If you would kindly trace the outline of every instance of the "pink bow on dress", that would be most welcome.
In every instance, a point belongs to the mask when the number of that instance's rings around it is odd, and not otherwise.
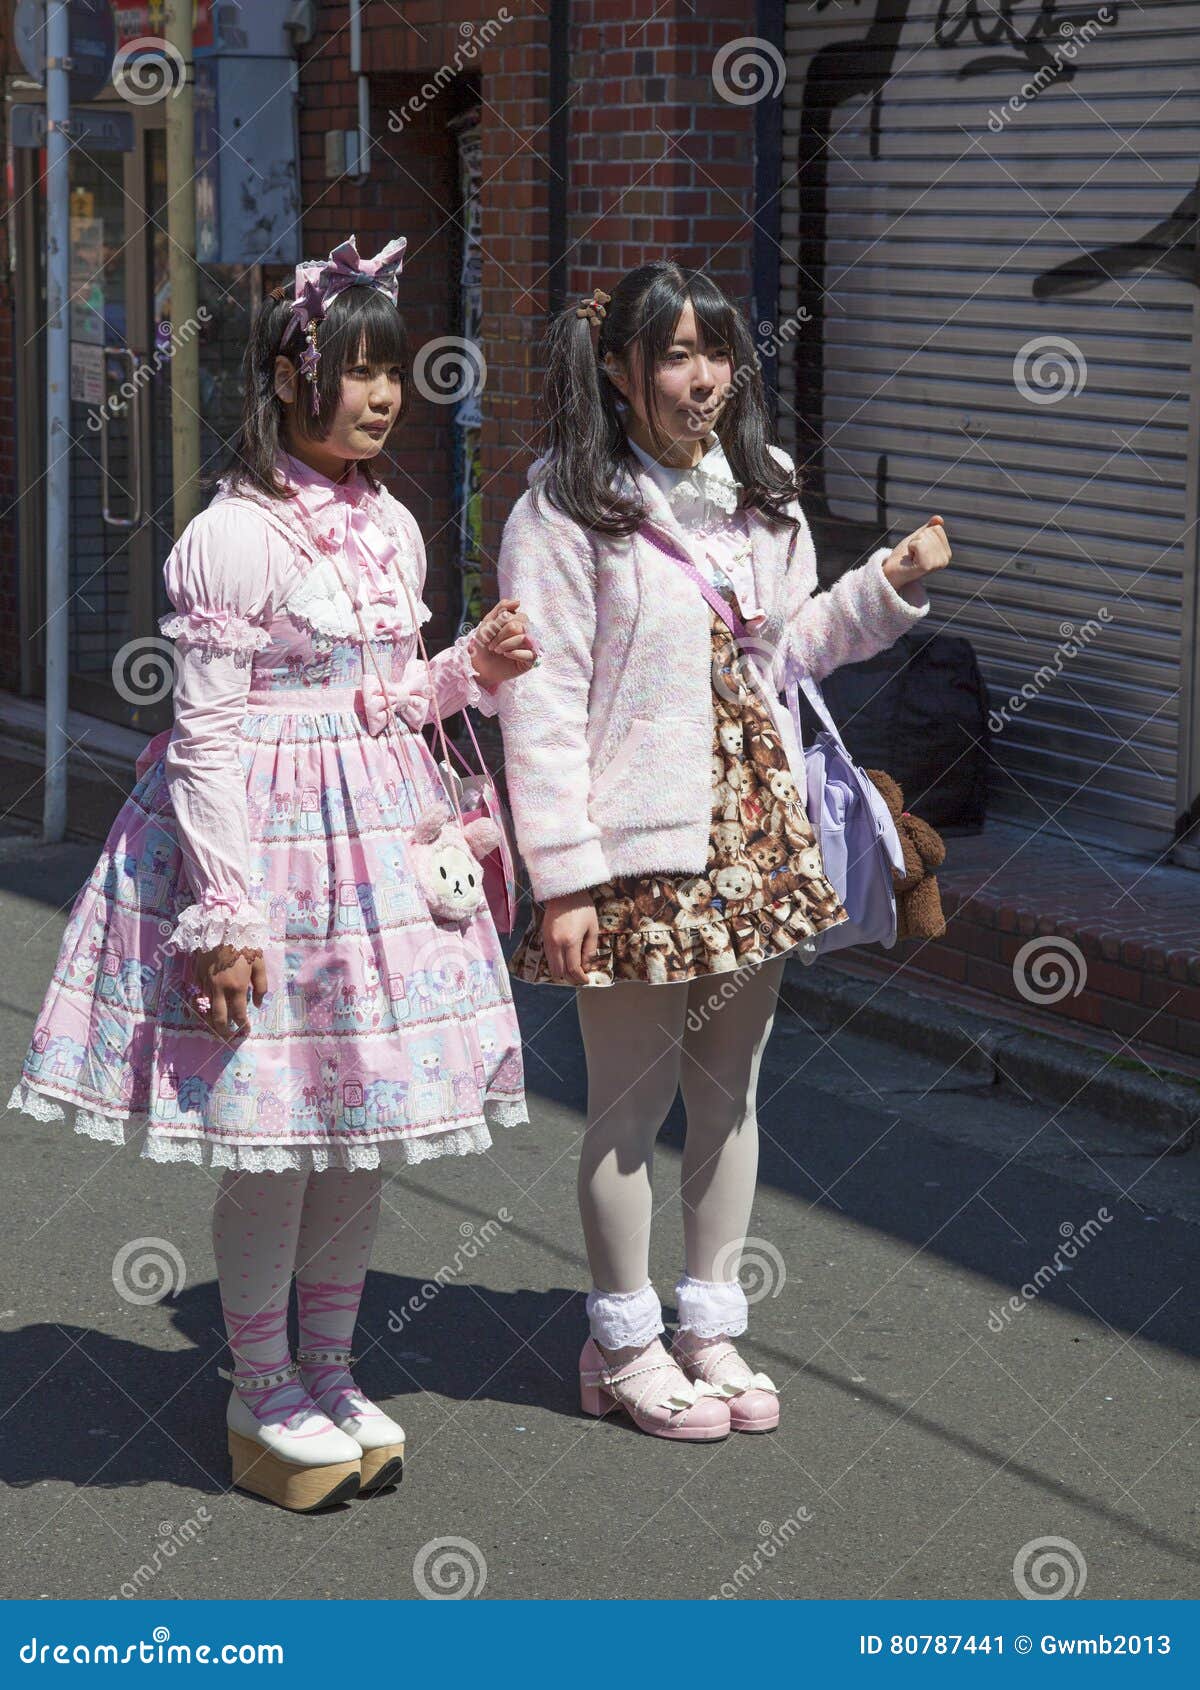
[[[387,689],[368,658],[362,681],[363,708],[368,732],[376,737],[384,731],[394,709],[412,731],[418,732],[425,722],[431,700],[428,682],[424,678],[413,685],[404,699],[397,702]]]

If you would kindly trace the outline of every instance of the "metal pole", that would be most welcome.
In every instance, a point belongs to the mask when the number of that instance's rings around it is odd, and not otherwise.
[[[191,331],[197,308],[195,163],[193,117],[193,8],[191,0],[170,0],[164,19],[165,38],[185,70],[184,84],[165,104],[171,326],[174,344],[171,362],[173,469],[173,527],[177,538],[202,505],[200,486],[199,337]]]
[[[45,781],[42,837],[48,844],[65,838],[67,814],[67,731],[69,640],[69,526],[71,487],[70,434],[69,245],[69,79],[67,65],[70,43],[68,0],[47,0],[46,114],[46,226],[47,326],[46,367],[47,452],[46,469]]]

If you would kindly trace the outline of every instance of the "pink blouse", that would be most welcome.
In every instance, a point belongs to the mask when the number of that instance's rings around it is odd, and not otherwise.
[[[165,753],[165,770],[190,888],[195,898],[166,942],[169,949],[195,951],[220,945],[263,946],[267,938],[266,913],[248,897],[249,826],[238,730],[251,692],[255,654],[297,640],[392,640],[412,653],[388,694],[398,716],[415,732],[434,719],[434,699],[443,718],[470,704],[489,715],[497,712],[494,691],[481,684],[471,661],[473,630],[430,659],[429,673],[416,649],[416,627],[397,569],[404,570],[421,625],[433,614],[422,600],[428,562],[420,531],[410,511],[386,494],[394,532],[384,533],[368,509],[369,486],[355,465],[336,483],[281,450],[278,468],[300,495],[296,514],[331,561],[314,569],[289,539],[256,513],[219,499],[190,522],[164,562],[165,587],[177,614],[162,619],[161,630],[175,641],[174,727]],[[331,705],[318,693],[287,702],[285,709],[327,710]]]

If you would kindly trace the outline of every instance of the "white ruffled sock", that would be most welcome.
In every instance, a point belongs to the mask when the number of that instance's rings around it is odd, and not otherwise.
[[[714,1282],[697,1279],[684,1272],[676,1284],[675,1291],[679,1328],[701,1339],[714,1338],[722,1334],[735,1337],[745,1332],[748,1324],[748,1303],[743,1287],[737,1282]]]
[[[645,1286],[632,1292],[606,1292],[593,1288],[587,1296],[586,1305],[592,1339],[609,1351],[632,1346],[642,1347],[664,1331],[660,1299],[648,1280]]]

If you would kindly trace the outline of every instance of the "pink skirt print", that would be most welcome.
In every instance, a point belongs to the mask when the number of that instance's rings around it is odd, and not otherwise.
[[[92,875],[77,897],[13,1103],[46,1120],[72,1109],[77,1131],[120,1144],[128,1127],[145,1125],[144,1157],[260,1171],[333,1167],[373,1168],[388,1156],[407,1162],[489,1148],[490,1127],[527,1121],[519,1031],[501,945],[486,904],[461,928],[432,919],[412,868],[407,835],[421,809],[444,790],[433,759],[420,737],[368,734],[352,687],[306,697],[303,709],[248,710],[240,724],[251,842],[248,895],[269,915],[268,995],[242,1038],[226,1043],[197,1024],[187,1002],[186,958],[163,950],[180,910],[191,903],[161,758],[149,767],[119,814]]]

